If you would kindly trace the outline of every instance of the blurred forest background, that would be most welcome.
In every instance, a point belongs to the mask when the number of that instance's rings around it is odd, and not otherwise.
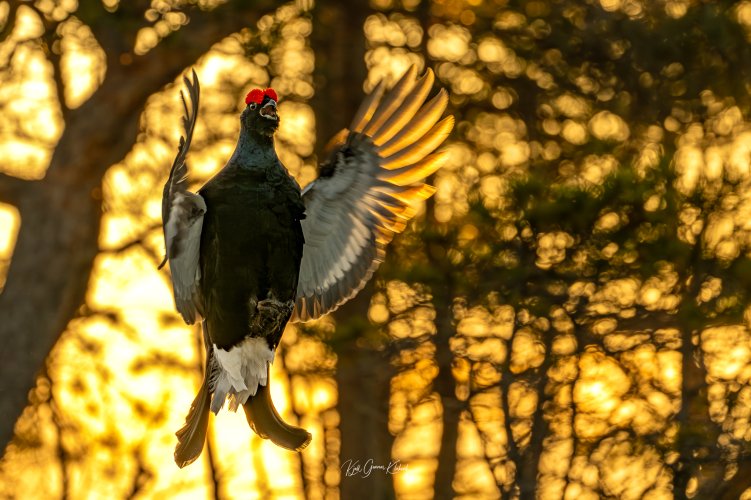
[[[0,447],[0,496],[14,498],[467,498],[578,499],[751,498],[751,199],[751,1],[653,0],[301,0],[285,4],[268,0],[0,0]],[[313,443],[298,455],[252,436],[242,416],[222,412],[213,422],[204,454],[183,471],[171,461],[175,438],[199,383],[202,364],[199,331],[184,325],[174,310],[167,274],[155,270],[163,254],[159,196],[180,135],[180,75],[195,66],[204,91],[189,163],[197,186],[221,167],[234,147],[244,95],[252,87],[274,86],[281,98],[277,148],[282,160],[303,186],[316,176],[316,151],[350,119],[365,92],[383,78],[394,80],[411,65],[435,69],[438,84],[448,89],[457,126],[446,147],[450,160],[431,180],[438,192],[394,243],[375,279],[353,302],[316,323],[288,326],[274,368],[274,397],[285,418],[313,431]],[[376,465],[399,459],[403,471],[346,476],[343,463],[369,459]]]

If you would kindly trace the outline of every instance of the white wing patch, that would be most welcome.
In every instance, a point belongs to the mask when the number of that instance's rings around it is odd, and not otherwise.
[[[184,110],[183,123],[185,135],[180,138],[178,150],[163,190],[162,207],[162,215],[166,255],[160,267],[169,260],[176,308],[188,324],[193,324],[203,311],[202,299],[200,293],[200,245],[203,217],[207,209],[204,199],[200,195],[187,191],[188,170],[186,159],[190,146],[198,112],[200,93],[200,87],[195,71],[192,71],[193,81],[184,76],[184,81],[191,104],[189,108],[182,90],[180,94]]]
[[[165,229],[166,242],[176,307],[187,323],[192,324],[197,320],[202,311],[202,302],[200,296],[200,247],[203,217],[206,211],[206,204],[201,196],[190,192],[176,193]]]
[[[184,219],[186,215],[186,209],[184,206],[184,201],[187,197],[184,193],[177,192],[170,206],[169,217],[165,229],[165,240],[168,253],[175,241],[175,239],[178,234],[178,223]]]

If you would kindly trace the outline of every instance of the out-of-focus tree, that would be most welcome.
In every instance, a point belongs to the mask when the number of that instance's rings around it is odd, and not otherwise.
[[[21,134],[0,181],[0,199],[16,206],[22,220],[1,302],[4,383],[20,389],[6,403],[20,411],[44,357],[61,331],[67,331],[46,361],[16,435],[33,453],[7,453],[5,461],[61,479],[61,498],[93,487],[92,452],[111,458],[96,489],[114,496],[155,496],[178,487],[220,497],[236,495],[240,484],[261,495],[358,498],[739,498],[750,485],[751,331],[750,192],[751,182],[751,2],[680,0],[377,0],[349,3],[322,0],[285,6],[175,2],[66,2],[0,3],[4,89],[24,96],[14,100],[0,92],[7,127]],[[190,477],[167,472],[168,426],[176,428],[191,394],[184,382],[197,375],[199,343],[187,344],[168,303],[149,316],[130,290],[165,284],[111,274],[119,268],[143,277],[159,257],[158,186],[171,155],[170,135],[179,110],[163,93],[185,67],[196,64],[207,77],[192,165],[201,181],[211,175],[231,148],[237,108],[247,84],[275,86],[285,98],[277,143],[284,162],[303,185],[314,177],[315,156],[379,79],[399,77],[411,64],[435,70],[439,84],[448,88],[457,125],[447,150],[448,164],[431,179],[438,190],[409,229],[395,240],[372,284],[355,300],[315,324],[288,328],[275,370],[289,402],[284,408],[314,432],[314,441],[298,462],[244,434],[222,415],[210,433],[204,474]],[[133,351],[126,376],[162,387],[145,398],[123,383],[105,346],[117,333]],[[394,473],[345,474],[347,460],[379,465],[398,460],[403,468]],[[103,418],[103,405],[119,409],[138,423],[128,430]],[[44,144],[49,156],[36,159],[23,144]],[[57,458],[43,467],[37,458],[51,446]],[[52,124],[49,129],[28,126],[22,117]],[[50,165],[33,171],[21,170],[24,163]],[[8,494],[31,491],[21,483]],[[22,327],[36,336],[17,335]]]
[[[2,47],[4,58],[4,149],[3,182],[28,186],[28,193],[8,187],[2,200],[17,204],[21,230],[13,248],[18,219],[2,204],[4,220],[11,219],[10,232],[3,226],[3,264],[11,263],[1,300],[17,316],[4,316],[30,325],[4,325],[6,336],[22,331],[40,332],[10,338],[4,343],[2,355],[13,358],[5,366],[3,423],[10,435],[17,417],[10,407],[30,404],[17,424],[14,445],[7,447],[2,470],[3,495],[62,497],[82,495],[127,496],[200,489],[218,496],[239,482],[252,482],[260,491],[298,491],[297,456],[282,459],[277,449],[261,451],[261,442],[235,426],[222,424],[209,435],[206,454],[207,475],[193,467],[193,476],[155,472],[170,456],[176,430],[189,403],[193,379],[200,370],[200,347],[174,317],[163,275],[154,272],[162,251],[159,205],[161,186],[175,147],[180,104],[177,88],[180,74],[192,65],[198,69],[204,90],[198,129],[190,160],[196,183],[203,183],[218,169],[237,137],[239,107],[248,88],[274,85],[285,98],[279,109],[289,118],[277,135],[280,157],[300,180],[313,177],[313,168],[302,165],[315,143],[310,107],[301,103],[312,96],[312,59],[304,46],[311,24],[294,4],[227,2],[154,2],[134,3],[39,2],[19,5],[0,2],[0,12],[7,15]],[[38,205],[51,223],[80,229],[62,243],[71,245],[60,258],[97,256],[52,268],[36,254],[23,253],[24,230],[32,242],[34,217],[23,212],[38,188],[66,206],[92,205],[88,220],[51,203]],[[46,284],[70,287],[47,290],[47,300],[76,303],[69,311],[40,309],[38,316],[52,315],[63,327],[46,341],[40,329],[45,319],[23,312],[29,304],[21,297],[43,291]],[[34,263],[42,279],[24,282],[13,275],[23,262]],[[224,434],[243,435],[234,451],[225,445],[217,455],[212,444]],[[50,477],[40,489],[32,480],[5,481],[23,470]],[[40,237],[36,244],[59,257],[58,243]],[[59,151],[68,151],[67,164],[56,164]],[[64,332],[43,364],[46,349]],[[90,185],[79,185],[77,176],[90,176]],[[71,123],[89,133],[77,136]],[[138,98],[130,108],[120,103]],[[289,390],[282,380],[278,390]]]
[[[446,426],[463,424],[455,417],[457,399],[483,441],[483,453],[498,489],[525,498],[667,495],[707,497],[727,487],[741,492],[749,479],[735,470],[748,461],[744,422],[730,416],[745,414],[743,399],[748,336],[749,250],[744,221],[748,215],[748,68],[748,4],[744,2],[482,2],[440,1],[429,5],[427,52],[444,84],[450,85],[460,121],[450,167],[436,174],[437,200],[421,230],[399,241],[400,253],[391,255],[386,277],[399,280],[426,297],[414,312],[433,309],[433,326],[420,342],[432,345],[428,392],[410,402],[415,409],[435,395],[441,398],[435,416],[443,421],[435,494],[477,494],[471,487],[487,477],[448,476],[443,448],[455,441]],[[406,23],[412,8],[384,2],[386,13],[373,23]],[[397,305],[382,317],[395,334],[405,328],[402,307]],[[456,400],[445,389],[444,373],[452,373]],[[636,478],[627,471],[638,468],[645,478]],[[442,349],[450,349],[454,356],[440,356]],[[450,319],[441,319],[453,302]]]
[[[26,159],[6,154],[0,184],[0,200],[17,207],[21,222],[0,301],[1,326],[0,371],[4,394],[0,405],[0,445],[4,447],[10,438],[15,418],[23,409],[36,374],[57,338],[84,302],[93,263],[99,249],[99,235],[102,212],[102,180],[109,167],[121,160],[136,142],[140,118],[148,98],[168,84],[212,46],[225,37],[255,23],[264,12],[273,9],[273,2],[260,3],[234,2],[219,3],[161,2],[155,6],[150,1],[106,2],[95,0],[77,2],[4,2],[3,45],[4,87],[22,86],[25,70],[52,73],[53,89],[42,87],[36,96],[36,106],[15,119],[34,120],[36,125],[18,124],[27,141],[46,141],[50,147],[48,167],[25,171]],[[81,95],[78,87],[87,76],[96,80],[88,95]],[[89,66],[89,76],[79,74],[80,56]],[[62,127],[54,122],[62,118]]]

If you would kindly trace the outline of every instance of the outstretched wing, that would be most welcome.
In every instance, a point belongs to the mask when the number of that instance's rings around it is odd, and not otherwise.
[[[195,69],[192,73],[193,81],[184,76],[184,81],[191,104],[189,108],[182,90],[180,94],[184,109],[183,124],[186,135],[181,137],[177,153],[163,190],[162,215],[166,254],[160,268],[169,260],[175,301],[177,309],[188,324],[193,324],[198,316],[203,310],[199,284],[201,275],[199,261],[201,233],[206,204],[201,196],[187,190],[188,167],[185,161],[190,145],[198,111],[200,88]]]
[[[440,120],[449,100],[444,89],[425,104],[426,98],[435,80],[431,69],[416,82],[416,71],[413,66],[385,96],[383,82],[364,100],[349,129],[345,129],[332,140],[330,158],[321,165],[319,177],[304,189],[303,198],[306,208],[306,218],[302,222],[305,242],[292,321],[308,321],[334,310],[360,291],[383,260],[385,248],[395,233],[401,232],[415,213],[415,205],[433,194],[434,188],[424,183],[425,178],[440,168],[445,159],[445,152],[433,153],[452,130],[454,122],[452,115]]]

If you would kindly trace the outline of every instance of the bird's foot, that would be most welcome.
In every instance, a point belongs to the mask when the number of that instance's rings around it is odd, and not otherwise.
[[[291,314],[294,307],[294,301],[280,301],[272,297],[259,301],[256,305],[256,313],[251,320],[251,329],[253,336],[266,336],[270,334],[274,334],[282,328]]]

